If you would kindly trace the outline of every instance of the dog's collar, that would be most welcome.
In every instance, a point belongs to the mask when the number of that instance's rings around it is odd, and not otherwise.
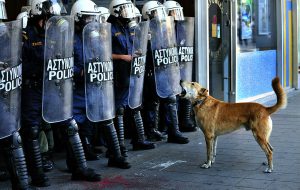
[[[200,105],[201,106],[207,98],[206,96],[204,99],[200,100],[196,100],[192,105],[193,107],[197,105]]]

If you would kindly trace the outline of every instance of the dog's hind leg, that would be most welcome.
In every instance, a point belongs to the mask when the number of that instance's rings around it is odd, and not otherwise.
[[[211,167],[213,156],[213,149],[214,141],[214,137],[210,136],[207,136],[205,133],[205,137],[207,152],[207,159],[206,163],[205,163],[200,167],[205,168],[206,168],[206,169]]]
[[[268,168],[263,172],[267,173],[271,173],[273,170],[273,149],[270,143],[269,142],[269,137],[272,130],[272,121],[269,119],[267,124],[265,126],[264,124],[264,129],[259,131],[259,134],[256,130],[252,130],[254,136],[256,140],[262,149],[265,153],[267,158],[268,164]]]
[[[215,162],[217,151],[217,142],[218,138],[217,135],[214,139],[213,148],[213,153],[212,164],[216,163]]]

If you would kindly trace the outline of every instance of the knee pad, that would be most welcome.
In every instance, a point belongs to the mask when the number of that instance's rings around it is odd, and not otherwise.
[[[113,120],[111,119],[109,120],[103,121],[101,124],[106,126],[109,125],[113,124]]]
[[[70,123],[66,128],[66,132],[68,136],[73,136],[78,133],[78,126],[75,120],[73,118],[70,122]]]
[[[40,128],[39,126],[35,125],[33,126],[24,126],[24,127],[21,132],[22,132],[23,139],[27,141],[28,140],[34,140],[38,139]]]
[[[124,115],[124,107],[119,107],[118,109],[117,107],[116,114],[119,115]]]
[[[19,133],[20,132],[15,131],[17,132],[14,132],[10,138],[11,140],[11,147],[14,149],[16,149],[22,146],[22,142],[21,137]]]
[[[172,104],[176,103],[176,96],[171,96],[167,98],[165,99],[167,100],[165,100],[167,104]]]

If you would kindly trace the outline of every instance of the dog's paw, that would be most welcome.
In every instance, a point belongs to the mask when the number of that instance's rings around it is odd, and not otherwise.
[[[265,173],[272,173],[272,169],[268,168],[266,168],[264,172]]]
[[[207,169],[211,167],[211,164],[208,164],[206,163],[202,165],[201,168],[203,168]]]

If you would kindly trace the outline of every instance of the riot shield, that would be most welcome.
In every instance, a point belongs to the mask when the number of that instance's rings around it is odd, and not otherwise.
[[[69,16],[53,16],[47,21],[46,26],[45,48],[44,57],[44,65],[43,88],[42,114],[45,121],[49,123],[64,121],[72,117],[73,105],[73,79],[74,67],[73,48],[74,26],[74,21],[73,17]]]
[[[181,80],[188,81],[192,81],[192,72],[194,56],[194,17],[185,17],[185,21],[178,21],[176,25],[176,38],[177,42],[179,59]]]
[[[179,94],[181,90],[179,83],[180,79],[180,72],[178,58],[178,52],[175,34],[174,22],[173,18],[168,16],[165,20],[159,20],[155,18],[150,21],[150,25],[149,29],[151,36],[151,46],[153,59],[156,89],[158,96],[162,98],[165,98],[170,96]]]
[[[106,120],[111,119],[115,117],[115,101],[114,96],[113,73],[112,53],[111,40],[111,23],[103,23],[93,22],[86,25],[83,30],[83,44],[84,66],[85,84],[86,106],[86,113],[87,117],[90,121],[97,122]]]
[[[22,73],[21,54],[22,50],[21,46],[22,40],[21,36],[22,28],[22,24],[20,20],[16,20],[18,21],[13,21],[4,23],[0,23],[0,47],[2,47],[0,54],[0,139],[10,136],[15,131],[19,130],[20,126],[21,95]]]
[[[140,22],[136,27],[134,31],[135,35],[133,41],[132,59],[131,66],[130,80],[129,89],[129,94],[128,103],[129,107],[133,109],[139,107],[142,103],[143,88],[144,82],[145,61],[146,61],[147,46],[148,38],[149,21],[144,21],[146,22]]]

